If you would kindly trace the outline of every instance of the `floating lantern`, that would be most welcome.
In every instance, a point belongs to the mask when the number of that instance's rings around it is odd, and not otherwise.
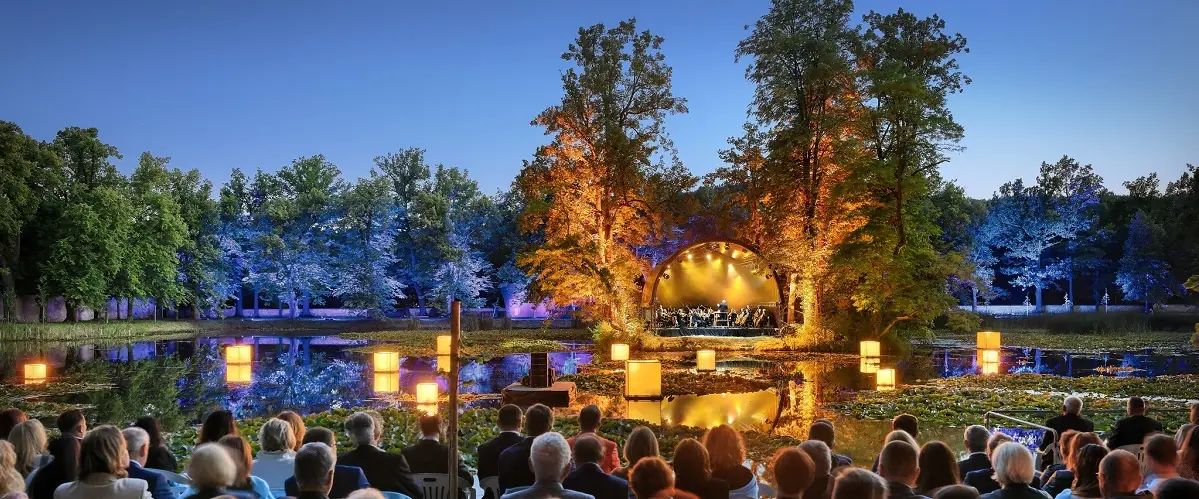
[[[982,374],[986,375],[999,373],[1000,355],[998,350],[981,350],[979,353],[979,360],[982,367]]]
[[[998,350],[1001,346],[1001,333],[994,331],[977,332],[977,348],[981,350]]]
[[[438,335],[436,342],[436,354],[440,356],[443,355],[451,355],[451,336],[447,335]]]
[[[888,368],[886,369],[880,369],[877,371],[876,382],[876,391],[887,391],[894,390],[896,386],[896,371],[892,368]]]
[[[374,381],[373,386],[375,394],[383,394],[398,393],[400,380],[399,371],[395,372],[378,372],[374,373]]]
[[[611,345],[611,360],[616,361],[626,361],[629,357],[629,344],[616,343]]]
[[[43,363],[29,363],[24,365],[23,369],[24,373],[24,384],[42,384],[47,382],[47,365]]]
[[[390,351],[383,351],[373,353],[374,367],[374,371],[391,372],[399,371],[399,359],[398,352]]]
[[[661,397],[661,363],[657,360],[632,360],[626,361],[625,384],[625,396],[629,398],[654,398]]]
[[[248,364],[252,362],[252,345],[231,345],[226,347],[226,362],[230,364]]]
[[[881,347],[879,341],[860,341],[860,357],[879,357],[881,353]]]
[[[247,363],[228,363],[226,366],[226,380],[228,384],[247,384],[251,382],[251,377],[252,371],[251,364]]]
[[[871,358],[860,358],[860,372],[864,374],[872,374],[877,373],[880,367],[880,359],[876,357]]]
[[[450,369],[451,355],[438,355],[436,361],[436,367],[438,372],[444,372],[448,373]]]
[[[630,419],[647,421],[652,424],[659,425],[662,423],[662,400],[629,400],[628,405],[627,418]]]
[[[716,351],[708,349],[706,350],[698,350],[696,353],[696,367],[697,371],[716,371]]]
[[[438,385],[434,382],[428,382],[424,383],[419,383],[416,387],[416,399],[418,404],[431,404],[436,405],[438,402]]]

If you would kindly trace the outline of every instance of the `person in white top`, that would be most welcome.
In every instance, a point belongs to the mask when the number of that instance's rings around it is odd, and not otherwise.
[[[253,462],[252,474],[266,481],[272,489],[282,489],[286,480],[294,474],[295,445],[295,436],[288,422],[277,418],[272,418],[261,427],[259,433],[260,451]]]
[[[1141,488],[1136,492],[1141,493],[1147,491],[1155,495],[1161,482],[1170,478],[1178,477],[1177,467],[1179,460],[1177,445],[1173,437],[1161,434],[1148,437],[1145,441],[1143,451],[1141,455],[1142,469],[1148,472],[1145,476]]]
[[[126,442],[120,430],[112,426],[105,425],[96,428],[86,434],[82,441],[80,453],[79,476],[78,480],[60,485],[54,492],[54,499],[152,499],[147,482],[139,479],[126,478],[129,464]]]

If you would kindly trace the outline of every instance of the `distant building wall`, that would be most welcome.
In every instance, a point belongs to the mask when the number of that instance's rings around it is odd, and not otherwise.
[[[1035,314],[1035,307],[1020,305],[979,305],[975,308],[968,305],[958,305],[959,309],[967,311],[973,310],[980,314],[1000,316],[1018,316]],[[1105,308],[1092,305],[1075,305],[1072,310],[1065,305],[1044,305],[1045,313],[1056,314],[1073,312],[1078,313],[1090,313],[1103,312]],[[1139,312],[1143,310],[1142,305],[1110,305],[1106,308],[1106,312]],[[1162,305],[1154,309],[1160,311],[1183,312],[1199,310],[1199,308],[1188,305]]]

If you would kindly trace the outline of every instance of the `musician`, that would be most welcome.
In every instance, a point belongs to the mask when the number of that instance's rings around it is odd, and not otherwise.
[[[766,311],[764,308],[758,307],[754,313],[753,319],[753,323],[754,327],[759,328],[764,327],[766,320]]]

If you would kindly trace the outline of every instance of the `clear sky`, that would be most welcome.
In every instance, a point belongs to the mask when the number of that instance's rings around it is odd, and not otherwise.
[[[121,170],[130,172],[142,150],[173,157],[173,167],[197,168],[219,185],[233,168],[274,170],[296,158],[323,152],[350,178],[365,175],[377,155],[414,145],[427,149],[427,160],[468,169],[488,193],[508,185],[522,163],[546,137],[528,123],[536,113],[560,99],[561,54],[580,26],[637,17],[639,25],[665,37],[664,51],[674,70],[674,93],[687,99],[691,113],[671,118],[668,125],[684,163],[697,175],[712,171],[728,136],[739,134],[752,89],[732,53],[748,25],[767,10],[768,0],[476,1],[114,1],[10,1],[0,14],[0,119],[14,121],[34,137],[50,140],[58,129],[71,125],[100,128],[102,139],[122,150]],[[901,5],[921,15],[938,13],[968,38],[971,52],[961,58],[962,69],[975,81],[950,106],[966,130],[965,148],[941,171],[977,197],[989,196],[1002,183],[1016,177],[1033,178],[1041,161],[1054,161],[1064,153],[1094,165],[1110,186],[1156,170],[1164,181],[1176,179],[1187,162],[1199,164],[1199,43],[1193,33],[1199,22],[1199,0],[1033,0],[859,0],[857,10],[892,11]]]

